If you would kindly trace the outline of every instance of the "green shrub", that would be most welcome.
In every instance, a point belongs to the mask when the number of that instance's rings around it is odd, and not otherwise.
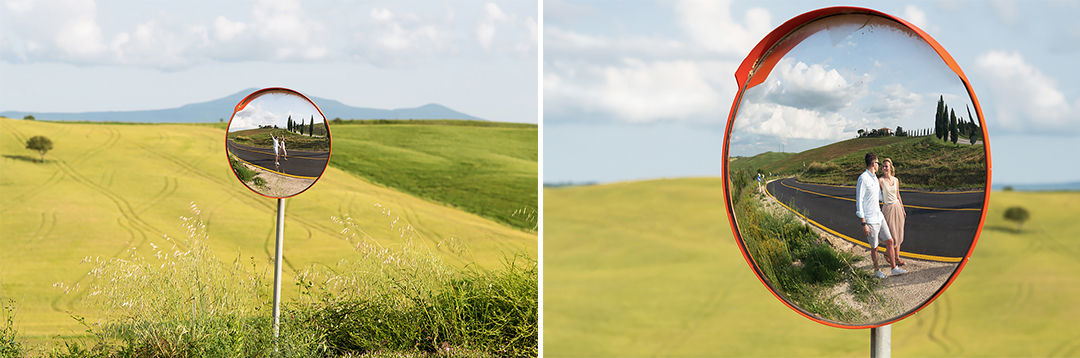
[[[824,244],[819,243],[810,246],[807,251],[803,262],[804,266],[802,270],[808,282],[831,285],[839,282],[842,272],[847,266],[836,251]]]
[[[248,168],[242,164],[234,156],[230,155],[229,158],[230,164],[239,179],[243,182],[250,182],[255,179],[261,179],[257,177],[258,173],[253,170]],[[261,184],[260,184],[256,180],[255,184],[258,185],[264,185],[265,181]]]

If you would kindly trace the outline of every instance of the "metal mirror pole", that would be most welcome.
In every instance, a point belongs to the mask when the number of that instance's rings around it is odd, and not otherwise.
[[[891,324],[875,328],[871,328],[870,332],[871,340],[871,358],[891,358]]]
[[[281,282],[281,268],[283,252],[284,216],[284,199],[278,198],[277,201],[276,241],[275,259],[274,264],[275,268],[274,279],[273,304],[273,336],[275,343],[275,350],[279,331],[280,300]]]

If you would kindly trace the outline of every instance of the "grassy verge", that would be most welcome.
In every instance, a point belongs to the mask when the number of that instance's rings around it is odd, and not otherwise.
[[[301,296],[283,305],[277,355],[291,357],[357,356],[400,357],[448,355],[475,357],[529,357],[537,355],[537,262],[523,254],[507,259],[501,268],[486,270],[473,266],[462,268],[443,265],[435,254],[423,247],[407,243],[398,248],[384,248],[369,237],[352,233],[363,232],[350,218],[334,219],[345,227],[346,239],[355,245],[357,255],[332,266],[312,266],[300,272],[296,280]],[[271,288],[267,273],[252,259],[220,260],[208,246],[209,236],[197,208],[192,204],[193,215],[181,218],[188,240],[167,239],[173,247],[155,247],[149,256],[131,251],[125,258],[87,258],[90,267],[84,302],[107,317],[95,323],[75,316],[86,328],[90,338],[69,339],[47,354],[53,357],[254,357],[275,356],[270,324]],[[23,353],[18,345],[6,344],[7,326],[0,326],[0,353],[12,346],[12,357]],[[71,284],[57,284],[66,292],[75,292]]]
[[[266,185],[266,180],[258,176],[258,173],[242,164],[233,155],[229,155],[230,164],[233,170],[241,181],[252,184],[257,187],[262,187]]]
[[[800,222],[789,212],[770,213],[760,205],[766,198],[751,188],[750,173],[738,172],[733,175],[732,185],[742,185],[741,189],[734,192],[741,197],[735,202],[735,215],[738,220],[741,236],[748,252],[760,272],[776,291],[800,307],[822,318],[838,321],[855,322],[861,320],[860,315],[849,307],[836,304],[828,294],[834,286],[845,281],[856,299],[865,302],[874,297],[874,290],[881,285],[866,272],[853,268],[851,264],[860,261],[862,257],[835,250],[807,225]]]

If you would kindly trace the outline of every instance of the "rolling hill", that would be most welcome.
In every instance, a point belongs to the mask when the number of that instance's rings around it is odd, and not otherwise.
[[[767,152],[752,157],[736,158],[730,162],[731,169],[754,171],[759,168],[767,173],[778,175],[796,175],[800,180],[808,182],[841,185],[854,185],[858,176],[865,168],[864,156],[868,152],[875,152],[881,160],[892,158],[898,175],[904,186],[931,189],[978,189],[985,186],[986,176],[985,172],[986,164],[983,144],[971,145],[946,143],[932,137],[876,137],[871,138],[855,138],[804,151],[796,154]]]
[[[90,267],[79,263],[88,257],[123,257],[131,252],[150,253],[153,247],[171,247],[162,235],[181,240],[187,237],[178,217],[191,214],[191,206],[196,204],[208,229],[211,247],[219,256],[253,260],[263,267],[273,260],[275,202],[248,191],[232,174],[224,153],[224,129],[214,125],[158,124],[75,124],[0,118],[0,248],[0,296],[16,301],[19,332],[30,336],[79,335],[84,331],[66,312],[72,312],[94,318],[93,312],[80,311],[79,297],[87,292],[68,295],[51,286],[57,282],[77,283]],[[331,217],[351,217],[366,237],[388,247],[413,242],[433,249],[447,264],[495,266],[507,255],[518,252],[537,257],[537,235],[360,178],[332,166],[310,190],[286,201],[284,296],[296,295],[291,273],[310,265],[327,264],[356,255]],[[56,143],[43,164],[35,162],[37,154],[23,148],[27,137],[44,133]],[[347,129],[335,137],[348,138]]]
[[[720,178],[658,180],[580,187],[545,189],[544,286],[544,346],[546,357],[707,356],[751,356],[774,357],[806,356],[863,357],[869,352],[868,331],[828,327],[802,317],[774,298],[754,275],[736,245],[726,218]],[[892,326],[892,350],[896,356],[941,357],[970,356],[1071,356],[1080,352],[1080,344],[1071,323],[1080,318],[1080,307],[1074,304],[1080,289],[1080,240],[1080,223],[1073,219],[1080,214],[1080,193],[1043,193],[993,192],[986,223],[970,262],[943,296],[918,313]],[[1006,208],[1017,205],[1027,207],[1033,216],[1019,235],[1002,217]]]
[[[238,102],[258,89],[250,88],[219,99],[190,104],[175,108],[154,110],[128,111],[111,111],[72,113],[10,111],[0,112],[0,117],[21,118],[27,115],[32,115],[39,120],[109,122],[193,123],[200,122],[213,122],[223,118],[227,122]],[[383,109],[356,107],[350,106],[335,100],[317,97],[311,97],[328,119],[340,118],[347,119],[451,119],[482,120],[476,117],[456,111],[442,105],[432,103],[413,108]]]

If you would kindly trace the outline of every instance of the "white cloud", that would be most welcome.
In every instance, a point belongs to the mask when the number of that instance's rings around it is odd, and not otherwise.
[[[628,59],[619,64],[588,68],[584,71],[562,71],[554,69],[546,74],[544,80],[545,108],[551,108],[555,111],[565,111],[569,108],[579,109],[584,112],[608,115],[617,120],[633,122],[651,122],[667,120],[687,120],[705,122],[722,122],[734,92],[734,83],[729,87],[718,86],[716,81],[727,68],[735,68],[733,63],[703,63],[688,61],[663,61],[647,62],[635,59]]]
[[[223,16],[219,16],[215,19],[214,26],[214,30],[215,38],[220,41],[229,41],[235,38],[247,29],[247,23],[230,21]]]
[[[459,55],[463,49],[472,53],[493,52],[535,57],[538,43],[538,26],[535,15],[516,13],[517,8],[487,2],[469,12],[468,21],[456,22],[453,8],[432,12],[412,12],[394,8],[398,3],[388,2],[390,6],[365,4],[309,5],[296,0],[257,0],[245,11],[182,17],[163,12],[132,22],[111,23],[103,29],[100,22],[118,17],[100,13],[93,0],[68,0],[36,1],[6,0],[0,4],[0,15],[5,21],[0,39],[0,60],[19,62],[63,62],[81,64],[132,65],[171,69],[180,69],[204,63],[222,61],[257,61],[280,62],[334,60],[365,61],[378,65],[398,65]],[[327,11],[360,13],[345,20],[332,21],[342,16]],[[306,4],[319,13],[309,13]]]
[[[486,49],[490,49],[492,41],[494,38],[496,30],[496,22],[506,21],[509,17],[501,9],[497,4],[490,2],[484,4],[484,14],[483,18],[477,26],[476,33],[479,43]]]
[[[12,13],[10,26],[19,29],[25,29],[26,36],[17,36],[6,41],[10,47],[0,49],[0,53],[11,52],[16,58],[25,59],[41,57],[58,58],[80,63],[94,62],[103,56],[107,47],[104,42],[101,28],[96,19],[96,3],[92,0],[59,0],[61,1],[38,2],[8,1],[3,5]]]
[[[705,57],[696,46],[688,46],[677,40],[646,36],[632,36],[613,38],[607,36],[584,34],[566,30],[550,25],[545,25],[545,55],[557,58],[586,58],[605,61],[615,61],[624,57],[655,59],[681,59]]]
[[[24,61],[63,61],[88,64],[132,64],[170,69],[181,68],[212,60],[263,60],[286,61],[323,59],[328,53],[323,41],[324,28],[321,23],[307,16],[297,0],[259,0],[252,8],[250,21],[233,21],[223,16],[217,16],[208,23],[176,23],[167,16],[151,18],[126,29],[122,29],[107,37],[98,24],[98,10],[93,0],[59,0],[27,3],[7,2],[7,7],[17,20],[13,32],[18,40],[0,49],[0,55],[11,55]]]
[[[906,5],[904,12],[904,19],[927,32],[936,32],[938,28],[930,23],[925,12],[920,8],[914,5]]]
[[[300,4],[299,0],[259,0],[253,9],[253,18],[252,29],[263,43],[270,46],[273,59],[282,60],[298,59],[309,60],[321,59],[326,53],[326,47],[320,42],[324,29],[320,22],[307,16]]]
[[[740,134],[747,133],[774,136],[785,140],[790,139],[800,139],[833,140],[854,137],[855,131],[850,130],[855,127],[840,114],[834,112],[830,113],[824,113],[816,110],[806,109],[772,103],[747,103],[740,107],[735,123],[734,131]]]
[[[419,58],[435,54],[455,51],[452,39],[452,15],[447,17],[447,23],[435,19],[425,18],[413,13],[398,13],[386,8],[372,8],[369,14],[370,22],[363,31],[358,32],[354,40],[360,56],[380,65],[398,65],[411,62]]]
[[[676,3],[676,11],[680,18],[680,25],[688,32],[698,45],[715,52],[740,56],[744,56],[772,29],[770,12],[762,8],[752,8],[747,11],[742,21],[736,21],[731,12],[731,0],[712,1],[708,0],[682,0]]]
[[[772,102],[797,108],[816,109],[835,112],[850,105],[853,101],[866,94],[865,85],[869,80],[869,75],[863,75],[850,81],[843,76],[835,68],[828,68],[822,64],[808,64],[789,58],[785,58],[779,61],[761,91],[764,99]]]
[[[889,125],[914,118],[916,109],[920,110],[928,108],[926,97],[917,93],[912,92],[899,83],[896,83],[883,86],[882,91],[876,92],[874,98],[876,99],[865,112],[878,122]]]
[[[537,24],[535,19],[531,17],[521,19],[515,14],[506,12],[494,2],[486,2],[483,8],[483,15],[477,24],[475,30],[476,39],[482,48],[486,50],[491,50],[500,46],[514,52],[525,54],[534,54],[537,44]]]
[[[261,125],[274,124],[279,120],[278,116],[271,112],[263,109],[260,103],[253,102],[245,106],[243,110],[235,113],[229,125],[229,131],[243,130],[257,128]]]
[[[1010,131],[1027,132],[1065,132],[1076,133],[1080,128],[1080,101],[1071,104],[1066,97],[1057,87],[1055,80],[1030,64],[1017,52],[991,51],[979,55],[975,62],[975,70],[986,83],[984,87],[992,94],[993,101],[983,102],[993,111],[986,116],[993,125]]]

